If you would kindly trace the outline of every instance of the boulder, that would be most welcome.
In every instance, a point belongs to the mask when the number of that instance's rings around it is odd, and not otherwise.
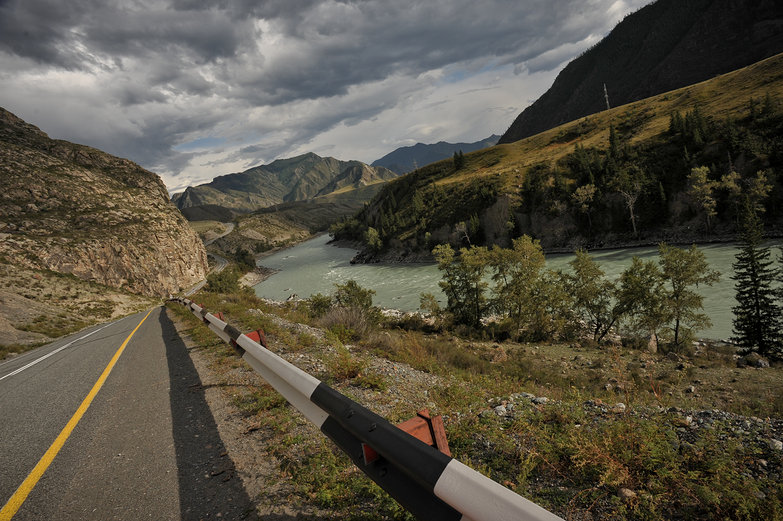
[[[755,352],[751,352],[738,360],[737,364],[739,368],[740,367],[748,366],[758,368],[768,368],[770,365],[768,360],[762,356]]]

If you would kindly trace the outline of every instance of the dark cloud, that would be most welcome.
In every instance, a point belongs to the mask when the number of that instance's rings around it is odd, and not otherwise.
[[[257,161],[260,156],[268,159],[309,142],[323,132],[342,126],[355,126],[428,94],[435,84],[458,83],[487,69],[504,67],[530,74],[554,69],[611,28],[621,15],[642,6],[647,0],[490,0],[483,2],[472,0],[171,0],[0,0],[0,103],[29,108],[40,104],[21,96],[60,96],[62,104],[47,101],[49,124],[63,129],[66,121],[78,126],[86,109],[118,122],[101,130],[85,127],[60,137],[88,138],[97,146],[176,175],[194,157],[174,150],[174,146],[220,132],[230,139],[247,132],[258,136],[256,145],[235,148],[224,160]],[[478,95],[491,86],[472,84],[460,91]],[[449,105],[432,97],[427,110]]]
[[[70,32],[71,27],[80,19],[79,13],[85,6],[85,1],[64,2],[56,0],[6,0],[0,4],[0,49],[9,53],[29,58],[35,61],[69,68],[78,67],[87,58],[74,48],[73,36]]]

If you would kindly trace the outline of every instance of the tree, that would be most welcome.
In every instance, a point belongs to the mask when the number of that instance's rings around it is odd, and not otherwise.
[[[644,261],[638,257],[633,257],[631,264],[621,275],[618,284],[616,296],[616,307],[621,315],[625,326],[633,335],[648,334],[654,336],[657,344],[657,333],[664,324],[668,321],[665,309],[665,292],[663,274],[657,264],[652,260]]]
[[[374,290],[362,288],[355,280],[351,279],[344,284],[335,284],[336,292],[332,300],[336,306],[346,308],[354,308],[364,310],[369,310],[372,306],[373,295],[376,293]]]
[[[726,199],[731,202],[734,208],[734,213],[737,218],[739,215],[739,208],[742,197],[741,178],[740,174],[732,169],[729,173],[722,176],[718,188],[726,192]]]
[[[717,183],[709,179],[709,168],[705,166],[692,168],[688,177],[688,181],[690,186],[688,193],[695,203],[705,215],[706,223],[706,230],[709,235],[711,229],[711,220],[717,213],[717,203],[714,196],[714,191],[717,186]]]
[[[569,263],[574,273],[565,275],[566,289],[573,299],[573,312],[590,327],[594,342],[600,342],[611,329],[619,318],[619,308],[613,307],[612,296],[615,290],[615,286],[611,281],[607,280],[603,271],[584,249],[575,252],[576,257]]]
[[[535,322],[534,316],[542,306],[537,297],[541,296],[542,272],[545,266],[545,258],[538,240],[533,240],[527,234],[513,241],[511,250],[495,246],[490,253],[489,262],[494,272],[492,278],[495,283],[494,292],[495,296],[494,307],[499,313],[507,314],[514,324],[516,331],[522,330],[523,324]]]
[[[212,272],[207,276],[206,281],[205,291],[216,293],[221,293],[232,294],[240,292],[241,289],[238,282],[241,275],[236,268],[232,267],[218,272]]]
[[[733,322],[734,339],[746,352],[755,351],[763,355],[775,358],[783,358],[783,324],[781,304],[777,301],[773,285],[778,272],[773,266],[770,249],[762,245],[763,226],[752,201],[746,197],[742,215],[742,232],[741,239],[742,247],[736,256],[733,266],[737,305],[731,309],[735,316]]]
[[[455,169],[455,170],[459,170],[463,168],[465,164],[464,154],[463,154],[462,150],[457,151],[459,152],[455,151],[453,155],[453,161]]]
[[[614,125],[610,125],[609,134],[609,149],[608,153],[611,158],[616,160],[619,155],[619,144],[616,132]]]
[[[244,273],[251,271],[256,268],[256,262],[255,258],[252,253],[242,247],[238,247],[235,252],[234,256],[240,270]]]
[[[484,278],[488,265],[488,250],[484,247],[461,248],[458,258],[450,245],[438,245],[433,250],[433,254],[443,275],[439,285],[446,295],[447,299],[447,310],[453,315],[455,322],[475,327],[479,327],[487,306],[485,291],[488,285]]]
[[[747,181],[747,193],[750,200],[753,205],[754,210],[758,213],[764,213],[765,211],[764,201],[768,196],[772,189],[772,185],[768,180],[767,172],[759,170],[755,176]]]
[[[662,244],[659,247],[659,262],[667,288],[664,298],[664,312],[668,319],[673,335],[672,343],[675,350],[679,350],[690,337],[693,332],[711,326],[711,321],[707,315],[700,312],[703,308],[703,297],[693,289],[701,284],[712,285],[720,279],[720,273],[710,269],[703,253],[694,245],[688,250]]]
[[[375,253],[377,253],[381,250],[383,246],[383,242],[377,230],[372,227],[368,227],[368,228],[364,235],[365,242],[370,249]]]
[[[588,229],[592,234],[591,210],[597,189],[594,184],[586,184],[576,189],[572,196],[572,200],[578,212],[585,214],[588,220]]]
[[[636,223],[635,206],[638,198],[641,194],[646,183],[646,177],[643,171],[634,165],[620,172],[614,183],[616,191],[622,196],[629,211],[630,219],[634,236],[638,235]]]

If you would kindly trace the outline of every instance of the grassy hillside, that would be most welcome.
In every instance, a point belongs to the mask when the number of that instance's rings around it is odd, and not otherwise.
[[[402,254],[428,251],[435,243],[507,245],[510,239],[526,233],[540,239],[544,248],[576,248],[659,242],[685,242],[730,238],[734,233],[736,201],[757,183],[757,173],[762,172],[770,188],[764,201],[768,228],[781,233],[781,179],[783,140],[783,54],[701,83],[592,115],[519,141],[468,154],[457,164],[451,159],[429,165],[387,184],[376,198],[354,218],[346,220],[333,230],[338,238],[363,239],[370,226],[378,232],[381,241],[373,255],[392,250],[396,259]],[[707,227],[700,203],[689,194],[688,176],[695,167],[707,167],[718,214]],[[586,205],[579,203],[577,189],[592,185],[593,197]],[[636,191],[633,223],[623,192]],[[734,191],[724,182],[731,172],[739,174]]]
[[[783,51],[783,32],[780,28],[783,18],[783,3],[771,1],[743,0],[658,0],[629,15],[603,40],[567,65],[560,73],[550,89],[521,113],[501,139],[499,143],[510,143],[584,116],[605,109],[604,88],[606,84],[611,105],[617,106],[688,85],[746,66]]]

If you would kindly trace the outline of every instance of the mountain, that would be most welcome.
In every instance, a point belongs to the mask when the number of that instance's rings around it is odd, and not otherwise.
[[[570,63],[560,72],[551,88],[518,116],[499,142],[510,143],[605,109],[604,83],[612,106],[618,106],[709,79],[754,63],[783,51],[783,2],[776,0],[658,0],[629,15],[600,42]]]
[[[89,147],[49,138],[46,134],[7,111],[0,108],[0,255],[4,264],[29,270],[47,270],[139,294],[161,296],[173,293],[204,278],[207,267],[206,255],[201,242],[180,213],[170,202],[165,186],[158,176],[125,159],[118,158]]]
[[[416,145],[399,148],[373,162],[371,166],[381,166],[400,174],[412,171],[419,167],[444,159],[452,157],[454,153],[460,151],[467,153],[493,146],[498,142],[501,136],[493,135],[488,138],[472,143],[450,143],[442,141],[434,144],[417,143]]]
[[[527,234],[539,240],[548,251],[650,244],[731,240],[735,235],[740,201],[746,194],[767,211],[762,214],[769,234],[783,235],[783,54],[716,78],[592,115],[515,142],[467,154],[462,161],[446,160],[424,167],[386,184],[378,195],[359,213],[334,230],[336,239],[365,240],[371,227],[379,237],[359,260],[422,260],[435,244],[509,246],[511,239]]]
[[[215,205],[246,212],[286,202],[302,201],[336,192],[347,192],[357,188],[379,184],[397,177],[396,173],[381,167],[372,167],[358,161],[341,161],[331,157],[323,158],[313,153],[309,153],[293,158],[276,160],[268,165],[258,166],[245,171],[216,177],[212,182],[194,187],[188,187],[183,193],[175,195],[172,199],[179,209],[183,209],[194,206]]]

